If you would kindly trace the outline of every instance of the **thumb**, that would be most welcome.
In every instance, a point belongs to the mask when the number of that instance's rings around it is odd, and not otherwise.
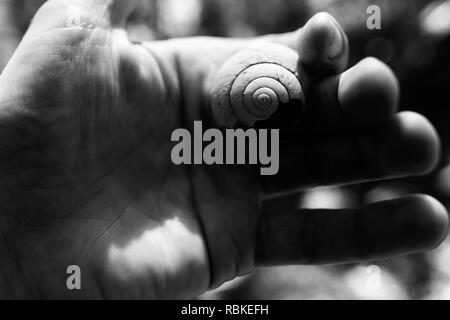
[[[41,33],[56,28],[84,28],[88,29],[99,28],[125,28],[128,19],[139,4],[141,0],[48,0],[37,12],[27,32],[27,36]]]
[[[294,32],[284,34],[267,36],[267,38],[272,41],[292,48],[298,51],[300,59],[300,63],[307,69],[311,76],[320,77],[335,75],[342,71],[346,68],[348,60],[349,48],[348,40],[346,35],[339,23],[328,13],[322,12],[311,17],[303,27]]]
[[[330,15],[326,13],[318,13],[309,20],[302,29],[297,44],[297,49],[299,53],[301,63],[315,76],[325,76],[337,74],[343,70],[347,66],[349,50],[349,46],[347,36],[337,21]]]

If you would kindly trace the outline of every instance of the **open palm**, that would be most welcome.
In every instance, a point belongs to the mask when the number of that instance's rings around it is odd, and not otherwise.
[[[236,51],[249,45],[249,41],[201,38],[138,44],[129,42],[124,26],[137,1],[121,0],[54,0],[46,3],[37,14],[28,32],[0,77],[0,254],[1,260],[0,293],[8,296],[61,298],[65,297],[146,298],[190,298],[252,269],[258,264],[345,262],[417,251],[436,246],[446,233],[447,217],[445,210],[436,200],[425,196],[415,196],[339,212],[305,210],[301,212],[281,199],[262,201],[263,197],[314,185],[360,181],[427,172],[435,165],[438,154],[438,139],[431,125],[421,116],[411,113],[394,114],[398,98],[398,90],[395,79],[388,69],[373,59],[365,60],[340,76],[333,76],[346,65],[347,43],[332,18],[324,14],[314,17],[305,28],[291,34],[258,38],[253,42],[277,42],[297,49],[315,84],[304,130],[281,145],[281,167],[278,175],[262,181],[253,169],[242,166],[175,166],[170,162],[171,134],[175,128],[191,127],[193,119],[209,121],[209,89],[217,70]],[[77,264],[82,270],[82,290],[69,291],[66,286],[66,267]],[[332,59],[323,59],[327,50],[335,51]]]

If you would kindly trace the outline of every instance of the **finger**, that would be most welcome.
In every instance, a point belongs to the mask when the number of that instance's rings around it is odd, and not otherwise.
[[[27,33],[34,35],[56,28],[83,28],[88,30],[99,27],[102,28],[125,28],[127,20],[140,3],[140,0],[49,0],[38,10]]]
[[[337,21],[330,15],[326,13],[318,13],[309,20],[302,29],[297,40],[297,48],[300,58],[301,64],[314,76],[322,76],[336,74],[341,71],[346,67],[348,60],[348,55],[349,49],[347,36]]]
[[[374,58],[366,58],[342,74],[339,80],[338,99],[340,105],[347,119],[352,123],[365,123],[382,121],[394,114],[398,109],[400,90],[398,80],[390,68],[382,62]]]
[[[289,130],[307,130],[317,132],[333,132],[337,129],[344,129],[350,126],[362,126],[383,122],[389,119],[398,109],[400,91],[398,81],[391,69],[382,62],[374,58],[366,58],[340,75],[329,77],[318,83],[310,97],[306,110],[299,118],[297,105],[284,105],[263,125],[274,128],[282,128]]]
[[[393,256],[415,253],[434,248],[443,241],[447,234],[449,221],[447,211],[438,201],[431,197],[423,195],[415,195],[398,199],[371,204],[357,209],[333,210],[295,210],[295,208],[282,207],[278,210],[263,212],[257,232],[256,249],[255,257],[257,265],[300,264],[317,264],[344,263],[387,258]]]
[[[345,128],[349,125],[358,126],[364,126],[368,124],[384,122],[394,114],[398,109],[399,97],[399,86],[398,81],[390,68],[380,61],[374,58],[366,58],[340,75],[330,77],[319,83],[312,96],[310,106],[305,115],[307,124],[311,130],[322,132],[326,130],[333,130],[337,128]]]
[[[346,67],[348,60],[349,47],[347,36],[337,21],[331,15],[322,12],[315,15],[300,29],[294,32],[283,34],[265,36],[259,39],[266,41],[273,42],[287,46],[297,51],[300,57],[300,63],[309,71],[310,75],[319,77],[332,75],[340,72]]]
[[[440,148],[439,138],[434,128],[427,119],[417,113],[409,112],[401,112],[382,125],[357,128],[351,131],[320,135],[314,133],[309,135],[305,134],[294,138],[283,138],[283,131],[280,131],[280,164],[278,174],[271,176],[262,176],[263,188],[268,194],[273,193],[294,190],[300,187],[341,183],[350,183],[422,174],[427,173],[436,166],[439,158]]]

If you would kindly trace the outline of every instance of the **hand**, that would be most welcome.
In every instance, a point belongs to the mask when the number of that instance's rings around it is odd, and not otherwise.
[[[238,275],[249,272],[257,265],[293,263],[324,263],[356,261],[414,252],[435,247],[446,235],[448,219],[445,209],[433,198],[418,195],[343,211],[298,210],[281,200],[262,202],[260,198],[320,184],[334,184],[425,173],[435,165],[439,150],[438,136],[426,119],[415,113],[395,113],[398,97],[398,85],[390,70],[375,59],[365,60],[338,76],[345,66],[348,50],[346,39],[333,19],[325,14],[315,15],[302,30],[286,35],[270,36],[249,40],[201,38],[134,44],[129,42],[124,26],[138,0],[50,0],[40,9],[17,50],[0,77],[0,293],[5,296],[55,298],[191,298]],[[174,129],[191,126],[193,120],[204,119],[209,107],[209,88],[220,66],[236,51],[248,46],[250,42],[275,42],[298,49],[302,63],[316,82],[306,117],[308,125],[302,134],[281,146],[279,174],[262,181],[254,170],[243,166],[175,166],[170,162],[171,133]],[[66,267],[77,264],[82,270],[82,290],[69,291],[66,286]]]

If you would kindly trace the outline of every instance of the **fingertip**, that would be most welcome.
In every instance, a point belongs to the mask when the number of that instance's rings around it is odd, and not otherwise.
[[[418,174],[427,174],[434,170],[438,163],[440,155],[440,140],[437,131],[429,121],[422,115],[414,112],[407,111],[399,113],[399,134],[400,140],[398,153],[403,152],[404,156],[404,160],[410,164],[409,170],[413,173]]]
[[[448,233],[449,223],[449,218],[447,210],[438,200],[428,195],[413,195],[408,197],[411,202],[412,215],[410,227],[412,234],[421,234],[421,242],[417,244],[420,245],[417,249],[421,250],[430,250],[436,248],[446,237]]]
[[[329,13],[321,12],[313,16],[305,25],[301,30],[298,39],[297,46],[300,57],[300,63],[306,67],[313,75],[320,76],[324,76],[336,74],[342,70],[346,65],[348,61],[348,40],[346,35],[337,21]]]
[[[375,58],[365,58],[353,67],[344,72],[339,79],[338,98],[341,107],[345,113],[348,120],[355,123],[377,122],[393,115],[397,110],[399,102],[400,90],[398,81],[392,70],[384,63]]]
[[[446,208],[438,201],[430,196],[419,194],[406,196],[401,198],[370,204],[362,208],[360,220],[361,231],[360,236],[361,244],[364,258],[377,259],[400,255],[416,253],[430,250],[438,246],[445,238],[448,232],[449,218]]]

